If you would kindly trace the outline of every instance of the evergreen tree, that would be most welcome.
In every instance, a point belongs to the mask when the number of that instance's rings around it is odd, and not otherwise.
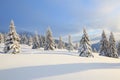
[[[37,31],[36,33],[33,40],[33,45],[32,49],[36,49],[40,48],[40,45],[38,36]]]
[[[11,20],[10,26],[10,30],[7,36],[7,40],[6,38],[5,43],[4,52],[7,53],[11,53],[15,54],[20,52],[20,47],[19,43],[20,39],[17,33],[16,32],[13,20]]]
[[[47,29],[45,40],[45,45],[44,49],[47,50],[54,50],[55,48],[55,43],[53,39],[52,33],[50,27]]]
[[[117,51],[117,52],[120,57],[120,41],[118,42]]]
[[[58,49],[63,49],[64,47],[62,40],[62,39],[61,35],[59,38]]]
[[[107,56],[108,56],[108,53],[109,43],[106,36],[105,32],[103,30],[102,37],[102,38],[100,42],[100,54],[98,55]]]
[[[28,44],[30,47],[33,43],[33,40],[31,36],[29,36]]]
[[[108,54],[109,57],[118,58],[118,56],[116,46],[115,39],[113,33],[111,32],[109,40],[109,56]]]
[[[69,51],[74,50],[73,43],[72,45],[71,35],[69,35],[68,38],[68,44],[67,48]]]
[[[79,54],[80,52],[79,56],[86,57],[93,57],[92,53],[92,49],[90,43],[90,41],[87,34],[85,28],[83,31],[83,35],[81,40],[80,41],[80,46],[78,50]]]

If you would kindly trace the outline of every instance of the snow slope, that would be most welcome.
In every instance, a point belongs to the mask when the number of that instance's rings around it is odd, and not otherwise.
[[[27,46],[23,45],[22,46],[22,50],[21,54],[15,54],[17,55],[11,54],[0,54],[0,80],[120,80],[120,59],[117,59],[100,56],[99,57],[97,53],[93,53],[93,55],[96,57],[92,58],[79,57],[77,52],[69,52],[65,50],[46,51],[43,51],[43,49],[40,49],[34,50]],[[0,46],[0,53],[2,53],[2,46]]]

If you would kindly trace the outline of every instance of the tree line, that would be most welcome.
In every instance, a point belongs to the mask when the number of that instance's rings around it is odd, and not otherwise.
[[[23,34],[17,34],[15,27],[14,22],[12,19],[10,23],[10,28],[8,34],[4,34],[0,33],[0,43],[4,43],[5,45],[4,49],[4,53],[14,53],[12,54],[20,53],[20,44],[25,44],[31,46],[32,49],[44,48],[44,50],[55,50],[56,48],[61,49],[67,49],[68,51],[77,50],[78,50],[79,56],[86,57],[94,57],[92,48],[91,46],[89,37],[86,31],[86,29],[83,29],[83,34],[79,44],[77,43],[74,45],[73,46],[72,40],[70,34],[68,37],[68,41],[67,45],[66,43],[62,41],[62,37],[60,35],[58,42],[53,39],[52,31],[51,30],[49,26],[46,32],[46,35],[45,36],[39,35],[38,34],[36,31],[34,35],[29,35],[25,33]],[[109,57],[118,58],[120,53],[120,42],[119,42],[117,47],[116,48],[116,43],[113,33],[111,32],[109,39],[109,41],[106,36],[105,31],[103,31],[100,42],[99,55],[101,56],[105,56]]]

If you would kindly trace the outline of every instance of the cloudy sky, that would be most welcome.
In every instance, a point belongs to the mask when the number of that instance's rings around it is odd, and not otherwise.
[[[17,31],[26,31],[33,32],[37,31],[40,34],[45,34],[45,32],[48,26],[50,26],[52,30],[54,36],[57,37],[61,35],[62,36],[72,35],[73,37],[77,37],[80,35],[81,35],[82,28],[85,27],[90,35],[95,34],[100,34],[103,29],[106,30],[115,32],[119,32],[120,30],[120,0],[0,0],[0,31],[7,31],[9,27],[10,21],[12,18],[14,21],[15,25],[17,29]]]

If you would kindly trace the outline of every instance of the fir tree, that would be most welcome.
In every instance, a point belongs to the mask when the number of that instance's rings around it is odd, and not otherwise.
[[[79,56],[86,57],[93,57],[92,53],[92,49],[90,43],[90,41],[87,34],[85,28],[83,31],[83,35],[81,40],[80,41],[80,46],[78,50],[79,54],[80,52]]]
[[[69,51],[74,50],[73,43],[72,45],[71,35],[69,35],[68,38],[68,44],[67,48]]]
[[[102,37],[102,38],[100,42],[100,51],[99,49],[100,53],[99,55],[106,56],[108,56],[108,53],[109,43],[106,36],[105,32],[103,30]]]
[[[61,35],[59,38],[58,49],[63,49],[64,47],[62,40],[62,39]]]
[[[109,56],[108,54],[109,57],[118,58],[118,56],[116,46],[115,39],[113,33],[111,32],[109,40]]]
[[[20,52],[20,47],[19,43],[20,39],[17,33],[16,32],[13,20],[11,20],[10,26],[10,30],[7,36],[7,40],[6,38],[5,43],[4,52],[7,53],[11,53],[15,54]]]
[[[45,45],[44,49],[47,50],[54,50],[55,49],[55,45],[52,34],[50,27],[47,29],[45,40]]]
[[[33,45],[32,49],[36,49],[40,48],[40,45],[38,35],[36,31],[33,41]]]

